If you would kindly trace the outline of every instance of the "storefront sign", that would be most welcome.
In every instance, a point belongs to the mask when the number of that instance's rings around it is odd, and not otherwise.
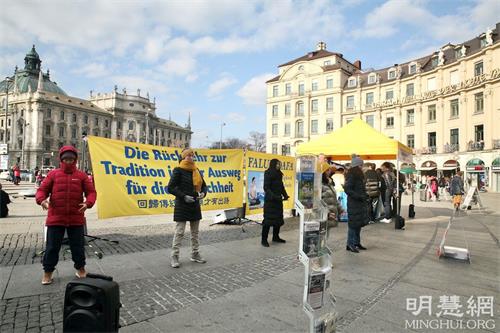
[[[463,89],[470,88],[481,84],[487,81],[491,81],[500,78],[500,68],[496,68],[490,73],[484,73],[456,84],[444,87],[440,89],[426,92],[421,95],[417,96],[409,96],[398,99],[393,99],[371,104],[371,108],[378,108],[389,107],[399,105],[403,105],[411,103],[420,102],[437,97],[454,93]]]

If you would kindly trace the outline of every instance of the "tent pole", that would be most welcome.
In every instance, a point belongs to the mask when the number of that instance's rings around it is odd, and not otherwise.
[[[399,189],[399,150],[398,150],[396,162],[397,162],[396,165],[397,174],[396,172],[397,188],[397,208],[396,210],[398,215],[400,215],[400,205],[401,195]]]

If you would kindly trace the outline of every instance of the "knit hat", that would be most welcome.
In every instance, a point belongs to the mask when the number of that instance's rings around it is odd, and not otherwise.
[[[363,161],[360,157],[353,153],[351,163],[351,167],[355,167],[362,166],[364,162]]]
[[[61,161],[67,158],[71,158],[76,159],[77,157],[76,153],[72,151],[65,151],[61,156]]]
[[[182,160],[183,159],[185,159],[187,155],[192,154],[194,154],[194,151],[190,148],[188,148],[184,150],[181,153]]]

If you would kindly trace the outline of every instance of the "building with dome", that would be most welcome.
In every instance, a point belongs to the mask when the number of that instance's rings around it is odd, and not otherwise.
[[[184,147],[189,145],[192,133],[189,117],[186,126],[181,126],[169,119],[162,119],[157,116],[155,99],[151,100],[148,93],[143,97],[139,89],[136,94],[127,93],[126,88],[119,92],[117,86],[109,93],[90,93],[90,98],[86,99],[70,96],[50,78],[49,70],[42,72],[40,57],[33,46],[24,59],[24,69],[20,70],[16,67],[14,75],[0,82],[0,99],[2,108],[0,112],[0,143],[8,144],[8,162],[3,158],[4,163],[9,167],[17,163],[24,169],[46,166],[58,166],[58,151],[61,146],[71,144],[81,151],[85,148],[85,135],[91,135],[122,140],[166,146]],[[83,168],[89,168],[88,158],[84,159],[81,163]]]
[[[500,22],[494,27],[470,40],[455,45],[448,43],[435,52],[424,57],[380,69],[362,69],[360,60],[352,62],[344,58],[342,54],[328,51],[325,43],[320,42],[316,50],[278,66],[278,75],[267,82],[266,148],[268,153],[294,155],[296,146],[337,129],[355,118],[362,119],[379,131],[413,148],[415,167],[421,175],[451,175],[459,168],[465,172],[465,177],[481,189],[500,192],[500,77]]]

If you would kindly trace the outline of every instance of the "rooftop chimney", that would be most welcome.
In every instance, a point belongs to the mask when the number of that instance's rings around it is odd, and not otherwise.
[[[322,50],[326,50],[326,43],[322,41],[318,42],[316,50],[318,51]]]
[[[353,65],[359,70],[361,70],[361,62],[360,60],[356,60]]]

